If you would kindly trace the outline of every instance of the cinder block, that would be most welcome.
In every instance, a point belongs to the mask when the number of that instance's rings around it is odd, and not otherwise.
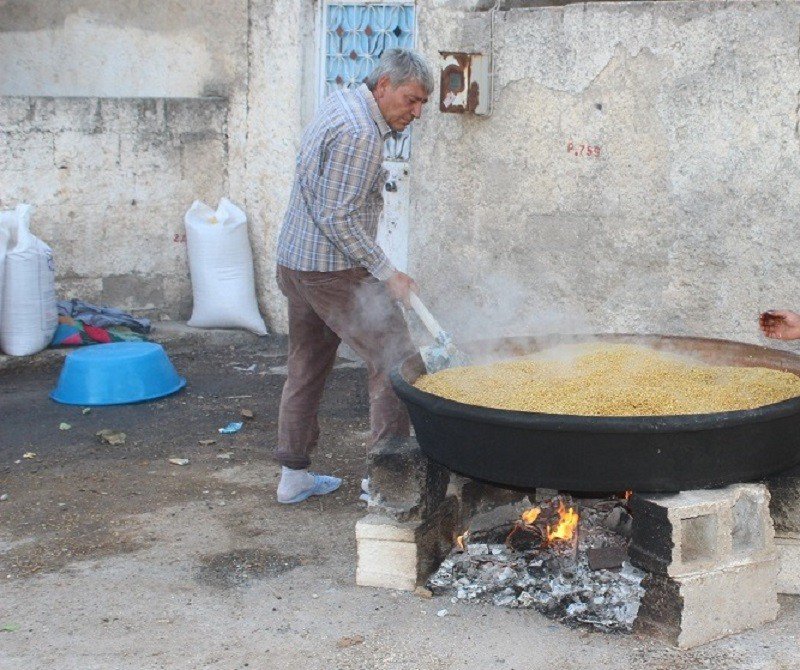
[[[794,595],[800,595],[800,537],[786,537],[776,536],[775,541],[778,556],[779,570],[777,580],[777,589],[778,593]]]
[[[760,484],[737,484],[722,489],[687,491],[672,495],[635,494],[631,500],[633,519],[633,534],[629,552],[633,564],[651,573],[677,577],[774,558],[774,534],[769,512],[769,494],[765,486]]]
[[[800,535],[800,467],[784,472],[770,478],[767,483],[771,495],[770,510],[775,526],[776,533],[783,535]]]
[[[438,566],[452,546],[457,518],[457,504],[454,498],[448,498],[429,519],[418,522],[402,522],[387,516],[370,514],[356,523],[357,559],[356,581],[357,585],[404,590],[413,590],[426,579]]]
[[[386,515],[400,521],[421,520],[430,517],[445,499],[449,478],[449,471],[427,458],[422,452],[416,439],[412,437],[391,437],[379,441],[368,453],[368,470],[371,496],[370,511]]]
[[[778,564],[775,556],[764,560],[674,578],[662,575],[649,575],[643,582],[645,591],[635,625],[637,631],[656,636],[683,649],[694,647],[719,638],[759,626],[775,619],[778,611],[776,584]]]

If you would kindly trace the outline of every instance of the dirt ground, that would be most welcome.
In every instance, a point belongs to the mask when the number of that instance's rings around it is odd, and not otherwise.
[[[800,598],[783,596],[777,622],[683,653],[648,638],[567,628],[534,612],[465,604],[355,586],[355,523],[366,511],[358,496],[364,465],[367,413],[364,370],[342,359],[330,379],[321,414],[322,434],[314,468],[345,478],[339,492],[294,506],[280,506],[273,497],[279,471],[271,460],[284,361],[281,341],[268,340],[252,344],[168,346],[174,364],[189,381],[186,389],[173,397],[137,405],[83,409],[51,402],[48,397],[60,371],[60,359],[0,370],[0,494],[9,496],[0,505],[0,670],[189,669],[455,669],[459,668],[680,670],[692,668],[786,670],[800,668]],[[124,445],[103,445],[95,434],[103,428],[126,433]],[[238,419],[246,423],[237,435],[220,435],[216,429]],[[190,459],[186,466],[170,464],[172,457]],[[251,409],[254,419],[240,419],[241,409]]]

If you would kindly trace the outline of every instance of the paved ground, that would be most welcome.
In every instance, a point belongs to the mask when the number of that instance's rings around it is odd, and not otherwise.
[[[764,628],[681,653],[649,639],[569,629],[532,612],[512,611],[355,587],[354,523],[366,511],[357,498],[362,472],[367,411],[363,370],[343,360],[332,375],[323,410],[321,443],[314,466],[346,478],[338,494],[288,508],[273,501],[278,469],[270,462],[284,360],[280,341],[214,338],[176,338],[168,345],[173,361],[190,382],[184,392],[159,402],[90,410],[55,404],[46,397],[58,375],[61,359],[52,355],[18,365],[0,364],[0,494],[8,494],[0,513],[0,670],[187,669],[453,669],[460,668],[680,670],[689,668],[790,670],[800,668],[800,598],[782,597],[779,619]],[[216,429],[238,418],[243,408],[255,414],[238,435],[220,436]],[[102,445],[94,434],[104,428],[127,433],[124,446]],[[170,457],[189,458],[187,467],[169,464]]]

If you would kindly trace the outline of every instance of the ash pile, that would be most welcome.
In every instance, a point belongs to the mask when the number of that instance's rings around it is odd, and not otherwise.
[[[456,546],[428,581],[428,586],[435,594],[450,595],[452,602],[486,603],[515,608],[533,608],[552,618],[568,624],[587,624],[604,631],[630,631],[636,618],[644,590],[640,583],[646,574],[626,561],[631,522],[624,499],[574,501],[567,497],[557,496],[533,506],[525,499],[517,505],[505,505],[473,519],[468,530],[457,541]]]

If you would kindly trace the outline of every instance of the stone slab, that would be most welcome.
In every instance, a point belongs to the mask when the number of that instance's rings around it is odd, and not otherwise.
[[[423,521],[403,522],[389,516],[372,513],[359,520],[356,524],[357,553],[356,584],[364,586],[412,591],[426,579],[438,566],[452,546],[458,519],[458,505],[456,499],[451,497],[444,501],[430,517]]]

